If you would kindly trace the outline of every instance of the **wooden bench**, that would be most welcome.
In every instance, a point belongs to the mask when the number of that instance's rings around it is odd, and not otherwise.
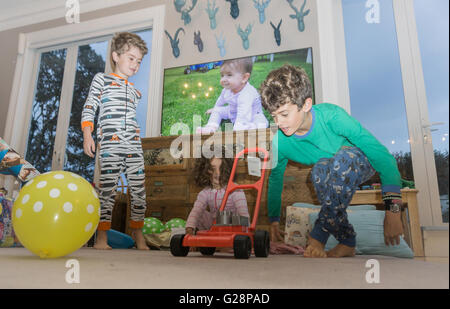
[[[416,257],[424,257],[424,251],[422,235],[420,226],[417,199],[417,194],[418,190],[414,189],[402,189],[401,192],[402,196],[402,200],[406,209],[402,214],[402,218],[404,234],[404,238],[413,251]],[[356,191],[350,204],[353,205],[364,204],[383,205],[381,190],[360,190]]]

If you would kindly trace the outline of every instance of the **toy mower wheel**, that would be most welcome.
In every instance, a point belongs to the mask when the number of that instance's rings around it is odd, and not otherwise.
[[[190,248],[188,247],[184,247],[182,244],[185,234],[176,234],[171,238],[170,245],[170,250],[173,256],[187,256],[188,253]]]
[[[200,247],[199,250],[200,251],[202,255],[208,256],[212,256],[215,252],[216,248],[214,247]]]
[[[270,250],[270,239],[269,234],[267,231],[263,230],[257,230],[254,237],[254,248],[255,256],[258,257],[268,257]]]
[[[240,259],[247,259],[250,257],[251,253],[252,246],[251,245],[251,240],[249,236],[242,235],[238,235],[236,236],[235,236],[233,245],[235,258]]]

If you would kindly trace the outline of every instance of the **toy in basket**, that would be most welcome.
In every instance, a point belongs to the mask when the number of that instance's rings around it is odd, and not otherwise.
[[[207,231],[198,231],[196,235],[184,234],[176,234],[171,238],[170,247],[171,253],[175,256],[187,256],[190,247],[200,247],[200,252],[204,255],[213,255],[217,247],[232,247],[234,250],[234,257],[240,259],[249,259],[253,247],[256,257],[265,257],[269,256],[270,244],[269,232],[262,230],[255,230],[258,216],[268,156],[268,152],[264,149],[260,148],[243,149],[235,158],[225,194],[220,207],[218,215],[212,227]],[[233,181],[237,166],[238,159],[246,153],[264,153],[264,159],[261,171],[261,176],[259,180],[252,184],[248,184],[238,185]],[[227,200],[230,194],[237,189],[257,189],[257,195],[256,203],[251,224],[249,225],[248,218],[235,215],[228,211],[224,211]]]

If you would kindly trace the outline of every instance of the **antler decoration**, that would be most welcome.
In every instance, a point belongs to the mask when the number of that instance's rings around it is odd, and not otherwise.
[[[237,31],[240,36],[242,40],[244,49],[246,49],[246,51],[249,47],[249,34],[251,33],[253,25],[251,24],[249,24],[246,28],[244,32],[240,26],[239,24]]]
[[[199,52],[202,52],[203,50],[203,42],[200,36],[200,31],[199,29],[198,33],[194,31],[194,44],[197,45]]]
[[[214,0],[212,6],[209,0],[208,1],[206,12],[208,13],[208,15],[210,22],[210,27],[213,31],[215,29],[217,25],[216,20],[216,15],[219,9],[219,8],[215,6],[215,0]]]
[[[224,57],[226,53],[225,44],[225,38],[223,36],[223,32],[220,36],[220,37],[215,36],[217,44],[218,49],[219,47],[221,57]]]
[[[239,13],[238,0],[227,0],[225,1],[230,2],[231,6],[230,10],[230,14],[235,20],[239,15]]]
[[[185,33],[184,29],[180,27],[181,28],[178,28],[174,36],[174,38],[172,38],[170,34],[165,30],[165,34],[167,35],[170,40],[170,43],[172,48],[172,52],[175,58],[179,57],[180,53],[179,45],[179,41],[178,36],[180,31],[184,31],[182,32]]]
[[[174,5],[177,12],[181,13],[182,9],[184,6],[186,2],[186,0],[174,0]]]
[[[281,35],[280,28],[282,21],[282,19],[281,19],[277,27],[271,22],[270,23],[274,30],[275,41],[279,47],[281,43]]]
[[[177,12],[181,13],[181,18],[184,22],[184,25],[186,25],[190,23],[191,21],[191,17],[189,13],[192,11],[197,3],[198,0],[192,0],[192,6],[185,9],[183,9],[186,4],[186,0],[174,0],[174,5]]]
[[[259,20],[261,24],[263,24],[265,20],[265,10],[269,4],[271,0],[262,0],[262,2],[261,2],[258,0],[253,0],[255,8],[258,10],[259,14]]]
[[[292,9],[295,11],[295,14],[289,15],[291,18],[296,19],[297,19],[298,26],[298,30],[302,33],[305,29],[304,17],[309,14],[310,10],[304,11],[305,6],[306,4],[306,0],[304,0],[304,2],[299,11],[293,4],[293,0],[287,0],[287,1]]]

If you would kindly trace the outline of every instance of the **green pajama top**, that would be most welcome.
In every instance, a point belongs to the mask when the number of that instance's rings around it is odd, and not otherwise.
[[[389,153],[388,149],[384,146],[366,129],[354,118],[349,115],[345,110],[335,104],[324,103],[312,106],[312,124],[310,130],[303,136],[295,135],[287,136],[279,129],[272,142],[273,156],[273,168],[269,177],[268,198],[268,213],[270,221],[279,221],[284,173],[289,159],[306,165],[312,165],[322,158],[332,158],[343,146],[358,147],[365,154],[372,166],[379,174],[382,185],[382,192],[395,192],[400,193],[401,185],[401,178],[395,158]]]

